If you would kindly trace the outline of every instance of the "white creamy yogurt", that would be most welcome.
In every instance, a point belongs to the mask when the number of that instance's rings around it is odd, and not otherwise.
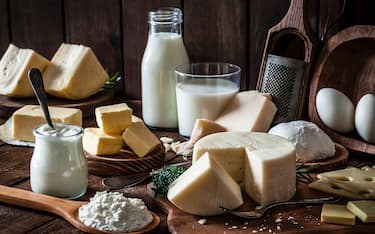
[[[153,221],[153,217],[142,200],[137,198],[128,198],[123,196],[122,193],[116,192],[108,192],[104,191],[102,192],[97,192],[94,197],[91,198],[89,203],[80,207],[79,210],[79,219],[87,226],[104,231],[117,232],[130,232],[139,230],[147,226]]]

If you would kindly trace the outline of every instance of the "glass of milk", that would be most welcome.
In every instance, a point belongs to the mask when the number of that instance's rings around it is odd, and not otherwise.
[[[240,86],[241,68],[235,65],[226,63],[194,63],[177,66],[175,70],[177,82],[176,87],[176,94],[178,118],[179,133],[184,136],[189,137],[193,128],[196,119],[203,118],[211,120],[215,120],[220,113],[231,98],[239,91]]]
[[[88,183],[88,169],[86,159],[84,155],[82,143],[83,129],[77,126],[54,123],[55,130],[46,124],[35,128],[33,132],[35,136],[35,146],[30,165],[30,181],[32,191],[62,198],[73,199],[82,196],[86,191]]]

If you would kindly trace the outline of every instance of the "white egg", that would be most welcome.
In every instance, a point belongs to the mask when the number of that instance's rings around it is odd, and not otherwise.
[[[321,88],[317,94],[316,99],[316,106],[318,114],[322,122],[328,127],[334,130],[343,133],[351,132],[354,128],[354,106],[350,99],[346,95],[339,91],[335,89],[331,88]]]
[[[358,133],[363,139],[370,143],[375,143],[375,95],[371,94],[365,94],[359,101],[356,107],[355,114],[355,126]]]

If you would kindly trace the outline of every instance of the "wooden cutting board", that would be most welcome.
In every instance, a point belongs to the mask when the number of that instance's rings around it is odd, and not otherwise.
[[[97,93],[89,98],[78,100],[71,100],[48,96],[48,105],[53,106],[68,107],[81,109],[83,113],[83,118],[88,117],[94,115],[95,108],[99,106],[110,104],[113,100],[114,94],[112,90],[102,90]],[[35,97],[31,98],[11,98],[0,94],[0,118],[9,118],[13,113],[15,111],[25,105],[38,105],[37,99]]]

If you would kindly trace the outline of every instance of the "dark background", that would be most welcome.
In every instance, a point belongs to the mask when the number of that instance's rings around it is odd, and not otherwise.
[[[128,98],[135,99],[140,99],[140,65],[146,42],[148,29],[147,20],[147,12],[158,7],[174,6],[182,8],[184,15],[184,39],[191,61],[217,61],[234,63],[242,67],[242,89],[254,89],[256,83],[267,30],[281,19],[287,11],[290,1],[286,0],[147,0],[0,0],[0,55],[2,55],[10,42],[20,47],[31,48],[48,58],[52,57],[54,53],[62,42],[79,43],[92,47],[103,66],[109,69],[109,73],[113,74],[118,71],[125,77],[123,81],[123,95]],[[343,0],[305,0],[306,24],[316,38],[328,37],[339,30],[351,25],[362,24],[375,24],[375,0],[347,0],[344,13],[339,21],[336,20],[340,10]],[[326,24],[330,30],[325,34]]]

